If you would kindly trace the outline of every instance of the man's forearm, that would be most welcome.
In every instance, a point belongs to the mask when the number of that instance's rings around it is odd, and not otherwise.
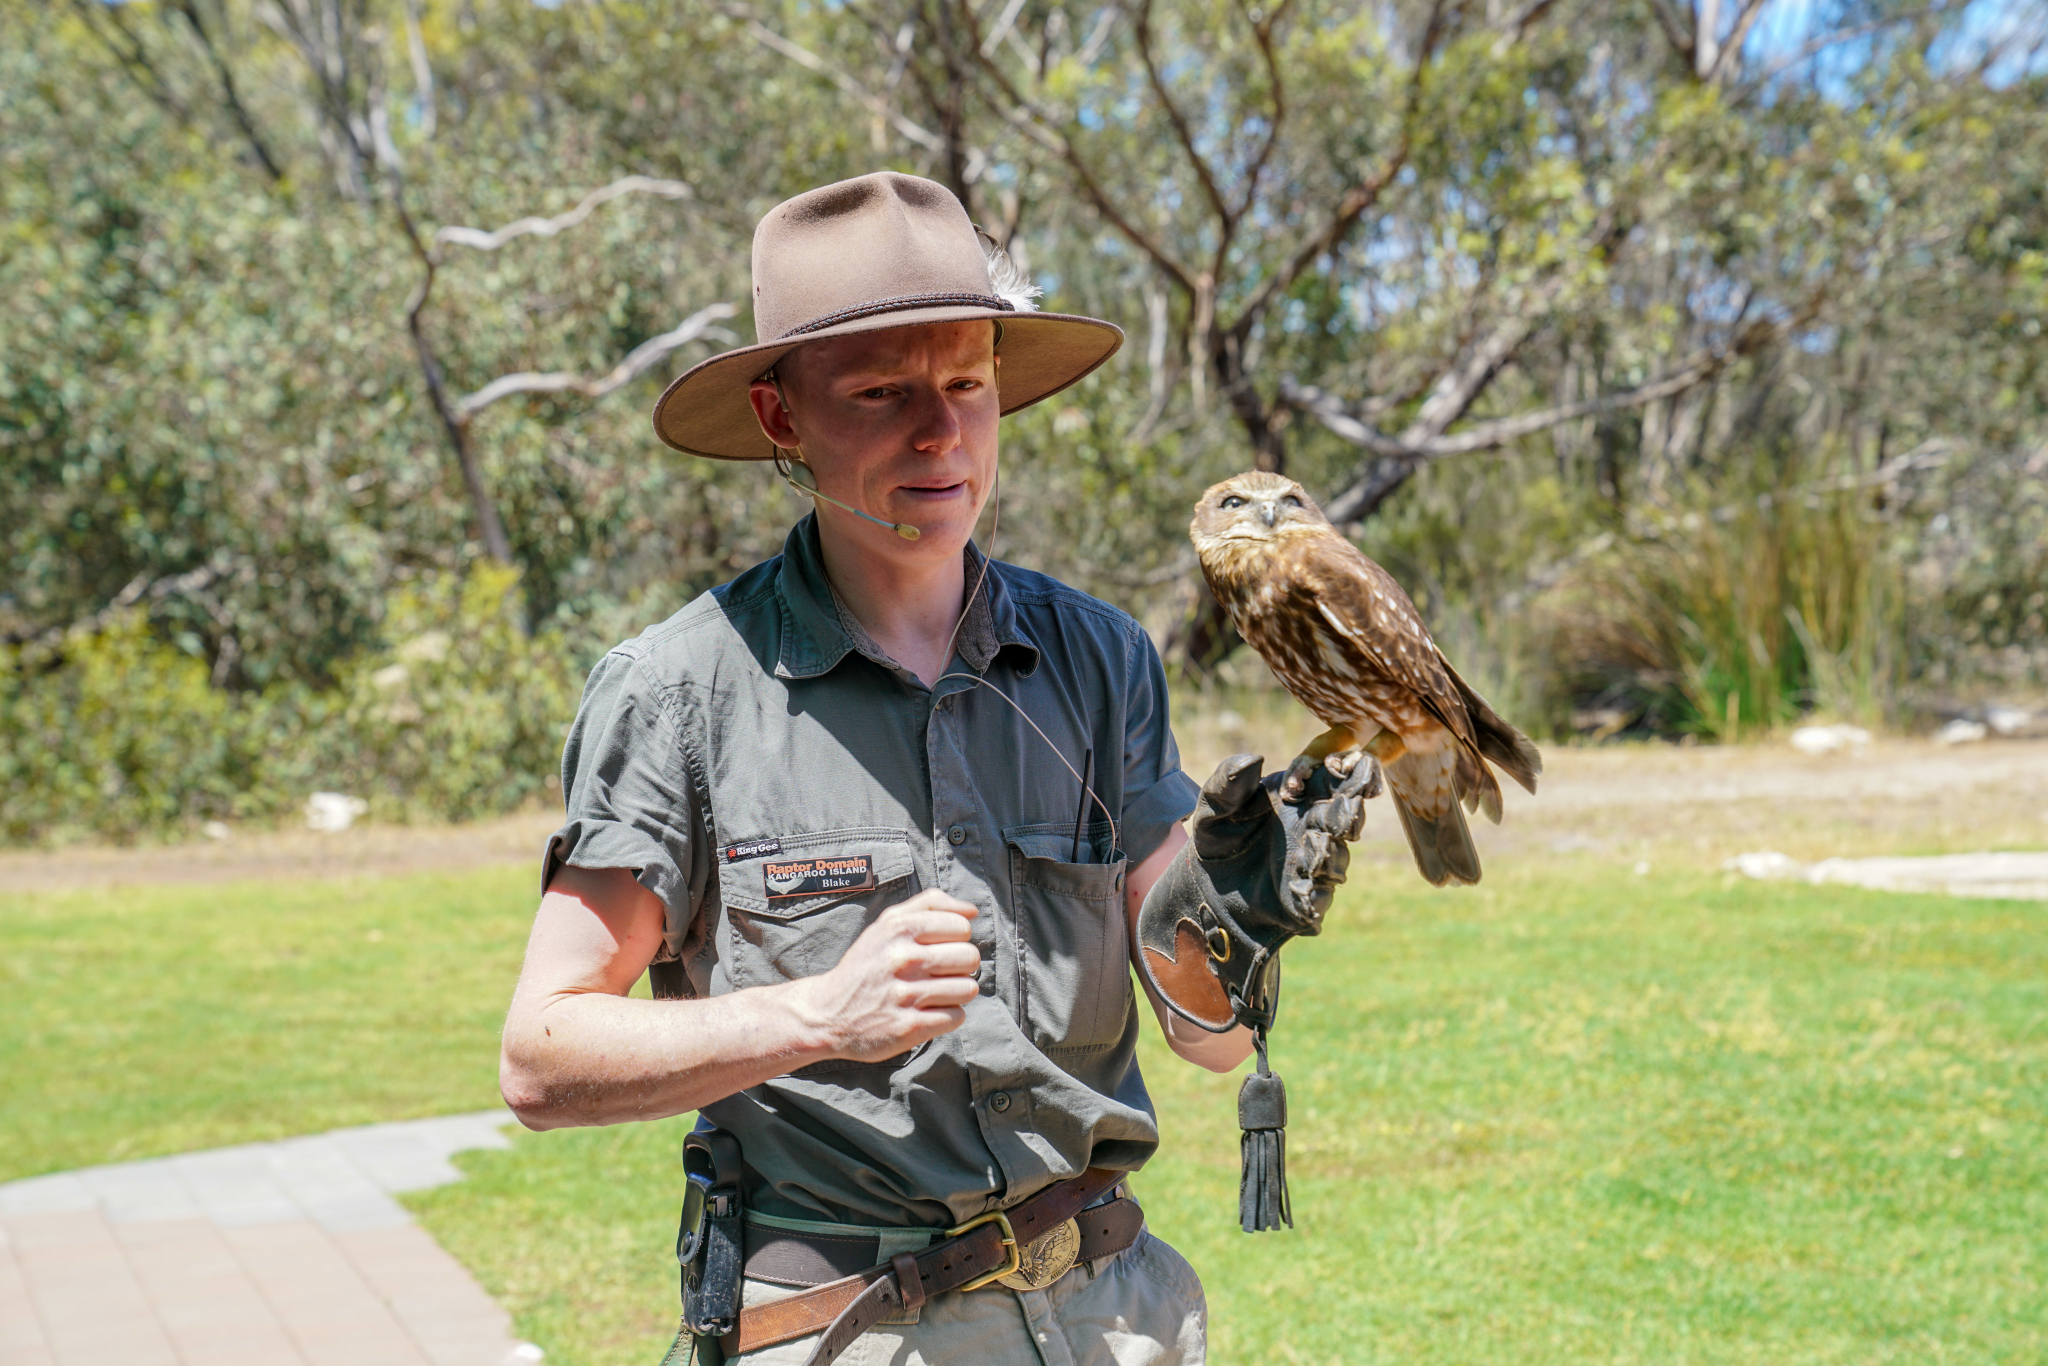
[[[707,1000],[651,1001],[595,992],[565,992],[535,1000],[516,999],[505,1030],[500,1085],[507,1103],[527,1128],[546,1129],[656,1119],[690,1112],[767,1080],[835,1054],[825,1031],[808,1019],[791,985],[754,988]]]

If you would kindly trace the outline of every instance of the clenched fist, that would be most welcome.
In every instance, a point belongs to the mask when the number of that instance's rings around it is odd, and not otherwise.
[[[861,934],[837,966],[823,974],[791,983],[794,1007],[807,1024],[824,1034],[834,1056],[869,1062],[890,1058],[962,1025],[965,1005],[978,993],[979,950],[969,941],[976,907],[940,891],[928,890],[888,909]]]

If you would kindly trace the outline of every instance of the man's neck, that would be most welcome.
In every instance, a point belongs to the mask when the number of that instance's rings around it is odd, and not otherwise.
[[[949,648],[966,599],[965,555],[907,566],[841,543],[831,529],[820,525],[820,545],[827,574],[838,599],[889,657],[909,670],[930,688],[946,670]]]

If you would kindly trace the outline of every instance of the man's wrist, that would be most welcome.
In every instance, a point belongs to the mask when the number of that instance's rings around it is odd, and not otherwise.
[[[846,1045],[833,1013],[825,1006],[820,989],[824,978],[823,974],[760,989],[773,998],[769,1014],[789,1032],[783,1049],[798,1060],[794,1067],[841,1057]]]

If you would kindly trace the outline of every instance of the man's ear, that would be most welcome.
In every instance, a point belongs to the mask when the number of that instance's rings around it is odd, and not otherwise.
[[[783,449],[797,449],[800,444],[793,422],[793,416],[784,404],[782,395],[772,380],[758,379],[750,384],[748,396],[758,422],[766,438],[774,445]]]

